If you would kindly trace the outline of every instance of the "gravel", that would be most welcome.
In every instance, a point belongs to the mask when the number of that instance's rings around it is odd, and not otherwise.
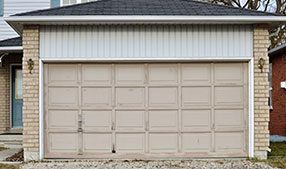
[[[20,169],[130,169],[128,168],[137,169],[170,169],[168,168],[177,169],[185,168],[196,169],[274,169],[274,168],[265,163],[261,162],[254,163],[247,160],[188,160],[166,160],[162,161],[158,160],[149,160],[151,161],[146,160],[142,161],[136,160],[110,160],[108,161],[61,161],[39,162],[32,162],[24,164]]]

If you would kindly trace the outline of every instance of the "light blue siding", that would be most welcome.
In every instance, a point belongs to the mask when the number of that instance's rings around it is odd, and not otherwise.
[[[60,7],[60,0],[51,0],[51,8]]]
[[[3,16],[4,12],[4,0],[0,0],[0,16]]]
[[[5,17],[18,13],[26,12],[34,10],[44,9],[46,8],[50,8],[50,0],[0,0],[0,2],[3,2],[4,9],[3,12],[3,16],[2,18],[0,14],[0,40],[6,39],[14,37],[19,36],[16,32],[14,32],[10,26],[4,21],[3,17]]]

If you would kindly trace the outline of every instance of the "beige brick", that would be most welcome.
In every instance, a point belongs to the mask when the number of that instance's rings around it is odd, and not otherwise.
[[[268,48],[268,29],[266,25],[254,25],[253,41],[254,53],[253,52],[254,60],[254,130],[255,134],[254,135],[254,145],[256,151],[267,151],[269,144],[269,135],[268,124],[269,120],[268,91],[269,86],[268,77],[268,71],[269,65],[268,52],[267,54]],[[258,66],[258,60],[262,57],[265,61],[265,65],[262,73]],[[254,154],[257,156],[260,154]],[[266,154],[268,153],[263,153]]]
[[[39,113],[39,109],[38,105],[39,101],[39,75],[38,71],[39,67],[39,27],[34,25],[33,26],[25,26],[23,32],[23,90],[23,98],[24,102],[23,109],[23,122],[24,124],[23,133],[24,134],[23,141],[24,152],[39,152],[39,119],[38,121]],[[27,62],[30,58],[33,60],[35,64],[34,68],[30,74],[27,68]]]

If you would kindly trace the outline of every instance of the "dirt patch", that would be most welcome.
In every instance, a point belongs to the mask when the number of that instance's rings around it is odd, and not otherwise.
[[[0,169],[19,169],[19,165],[5,164],[0,164]]]
[[[5,161],[16,162],[20,162],[24,161],[24,157],[23,150],[20,152],[15,154],[10,157],[6,158]]]

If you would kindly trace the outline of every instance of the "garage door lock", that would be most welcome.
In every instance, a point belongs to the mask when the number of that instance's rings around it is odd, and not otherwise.
[[[83,124],[82,118],[83,117],[79,116],[78,125],[78,132],[83,132],[82,124]]]

